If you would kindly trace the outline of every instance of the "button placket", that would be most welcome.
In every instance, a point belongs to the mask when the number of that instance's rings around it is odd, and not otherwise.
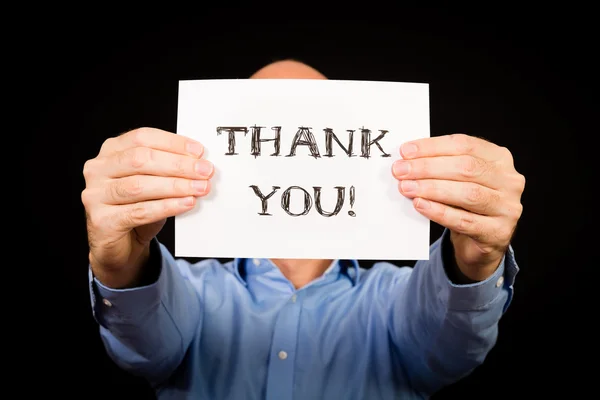
[[[301,307],[299,306],[298,295],[293,293],[279,312],[274,328],[272,342],[271,362],[269,364],[266,399],[280,399],[293,397],[294,385],[295,351],[296,351],[300,318]]]

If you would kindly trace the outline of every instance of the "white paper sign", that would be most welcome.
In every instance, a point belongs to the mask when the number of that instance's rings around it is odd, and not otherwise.
[[[429,89],[427,84],[382,82],[315,80],[201,80],[180,82],[177,133],[199,141],[206,147],[205,157],[215,165],[215,175],[211,181],[212,193],[199,200],[195,209],[175,219],[175,252],[177,257],[359,259],[416,260],[429,258],[429,221],[414,209],[411,201],[398,192],[398,183],[391,173],[392,163],[400,158],[399,147],[407,141],[430,136],[429,117]]]

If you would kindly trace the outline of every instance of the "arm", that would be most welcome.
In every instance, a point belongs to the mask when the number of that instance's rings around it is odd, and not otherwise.
[[[107,287],[94,277],[90,268],[90,289],[93,315],[100,327],[100,334],[108,355],[121,368],[131,373],[145,378],[152,384],[158,384],[170,376],[179,365],[196,333],[200,329],[202,318],[200,297],[190,282],[189,264],[181,260],[176,261],[164,246],[155,239],[151,242],[149,262],[146,266],[148,271],[154,271],[151,281],[143,286],[126,289],[112,289]]]
[[[91,300],[94,317],[100,325],[101,336],[108,353],[119,366],[156,384],[167,378],[180,363],[201,322],[200,295],[189,282],[194,277],[189,265],[183,261],[175,261],[169,253],[155,238],[168,219],[194,209],[196,201],[210,191],[210,179],[215,167],[202,157],[204,149],[201,144],[183,136],[152,128],[140,128],[106,140],[96,157],[87,161],[83,170],[86,186],[81,195],[82,202],[85,208],[89,247]]]
[[[399,191],[413,202],[415,209],[422,215],[446,228],[442,238],[431,246],[429,262],[419,262],[410,275],[406,275],[395,284],[390,326],[407,376],[417,390],[430,394],[464,376],[482,362],[495,343],[498,332],[498,322],[512,299],[512,287],[517,269],[510,243],[523,209],[521,198],[525,184],[525,177],[516,171],[512,155],[509,150],[482,139],[460,134],[421,139],[403,144],[400,150],[403,159],[394,163],[393,174],[399,181]]]
[[[496,342],[498,331],[498,322],[510,304],[513,293],[513,285],[518,269],[511,248],[507,253],[495,272],[484,281],[463,285],[454,283],[448,278],[447,269],[451,263],[447,256],[451,246],[450,233],[447,229],[440,239],[430,247],[430,261],[418,261],[411,274],[402,277],[394,286],[393,291],[398,294],[393,300],[390,316],[391,337],[397,349],[404,372],[415,389],[429,395],[469,374],[474,368],[481,364]]]

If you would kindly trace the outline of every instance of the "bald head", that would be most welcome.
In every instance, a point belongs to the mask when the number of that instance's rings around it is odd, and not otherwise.
[[[267,65],[256,72],[249,79],[319,79],[323,80],[328,78],[313,68],[300,62],[291,60],[285,60],[283,61],[278,61]]]

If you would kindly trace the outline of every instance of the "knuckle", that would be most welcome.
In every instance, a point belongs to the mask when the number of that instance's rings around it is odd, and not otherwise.
[[[85,208],[88,208],[92,203],[92,197],[93,197],[89,189],[85,188],[81,193],[81,201]]]
[[[176,151],[184,151],[184,147],[181,142],[181,137],[178,136],[174,134],[169,135],[168,144],[168,148],[173,149]]]
[[[511,240],[514,230],[512,226],[504,225],[500,227],[496,231],[498,239],[503,242],[508,242]]]
[[[461,213],[457,226],[458,231],[462,233],[469,232],[473,230],[473,226],[474,222],[473,216],[469,213],[465,212]]]
[[[439,201],[446,201],[449,197],[449,190],[443,184],[441,185],[434,181],[429,181],[425,180],[427,181],[422,181],[419,185],[420,190],[424,196],[429,198],[436,199]]]
[[[420,195],[425,197],[432,198],[439,198],[440,190],[438,185],[430,180],[423,180],[418,183],[417,189]]]
[[[144,223],[144,221],[148,219],[150,214],[150,210],[146,207],[141,204],[137,204],[132,207],[130,212],[126,214],[128,221],[132,225],[139,225]]]
[[[472,178],[477,176],[480,168],[480,164],[479,159],[471,156],[467,156],[462,158],[459,167],[461,175],[466,178]]]
[[[140,194],[143,189],[140,180],[136,178],[130,178],[126,179],[121,179],[116,181],[111,185],[112,187],[113,198],[127,198],[134,197]]]
[[[523,192],[525,188],[526,183],[526,179],[525,176],[519,173],[517,173],[517,185],[519,192]]]
[[[450,219],[448,213],[448,207],[444,206],[437,210],[437,215],[439,219],[443,225],[447,225],[450,223]]]
[[[192,187],[191,186],[191,182],[189,182],[185,180],[176,178],[172,178],[171,180],[171,184],[172,192],[174,195],[185,195],[191,192]]]
[[[517,203],[517,204],[509,208],[509,216],[512,221],[518,221],[520,218],[523,212],[523,206],[521,203]]]
[[[103,224],[105,223],[106,219],[98,213],[96,212],[90,212],[86,213],[86,220],[88,228],[88,230],[95,231],[102,230]]]
[[[100,153],[105,153],[109,152],[114,148],[114,144],[116,140],[116,139],[111,137],[111,138],[106,139],[101,146],[100,151]]]
[[[503,200],[504,195],[500,193],[495,191],[487,191],[489,192],[488,194],[489,200],[487,203],[490,205],[500,205]]]
[[[175,172],[179,175],[184,175],[188,173],[188,165],[186,162],[187,160],[183,157],[176,157],[173,163],[173,167]]]
[[[409,176],[415,178],[425,177],[429,176],[429,171],[430,173],[431,168],[429,160],[423,159],[415,160],[410,162]]]
[[[473,184],[474,185],[469,185],[466,190],[466,197],[465,195],[466,200],[469,204],[474,205],[484,203],[485,199],[485,195],[483,190],[481,186]]]
[[[86,182],[95,179],[98,175],[102,173],[102,169],[105,168],[106,160],[105,158],[98,157],[91,159],[87,160],[84,164],[82,172],[84,178]]]
[[[500,147],[500,152],[502,160],[507,163],[511,165],[512,165],[514,161],[512,153],[507,147],[502,147],[504,146]]]
[[[136,169],[139,169],[143,167],[150,161],[152,156],[151,149],[144,147],[135,147],[131,152],[129,156],[129,162],[130,166]]]
[[[461,153],[467,154],[472,152],[473,148],[473,141],[471,137],[465,134],[461,133],[450,134],[450,138],[453,142],[456,149]]]
[[[94,166],[94,159],[90,159],[85,162],[83,168],[83,175],[85,179],[88,179],[92,177],[93,176]]]
[[[445,221],[445,223],[450,223],[452,218],[451,217],[449,213],[450,209],[448,206],[442,206],[438,213],[439,216],[442,221]]]
[[[144,147],[149,145],[149,138],[151,134],[150,128],[145,127],[141,127],[128,132],[131,136],[131,141],[135,146]]]

